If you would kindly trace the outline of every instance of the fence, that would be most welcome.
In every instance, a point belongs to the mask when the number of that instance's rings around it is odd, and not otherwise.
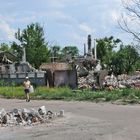
[[[22,73],[18,73],[4,74],[0,74],[0,80],[3,81],[4,85],[10,85],[14,83],[17,85],[19,85],[23,84],[23,80],[24,81],[26,76],[28,76],[31,82],[34,86],[46,86],[47,84],[48,83],[50,87],[53,86],[59,87],[60,86],[68,86],[73,89],[76,88],[77,88],[77,72],[74,70],[58,70],[60,71],[55,71],[52,73],[48,71],[44,72],[36,72]]]
[[[31,72],[27,73],[18,73],[4,74],[0,74],[0,80],[3,81],[4,81],[4,83],[10,84],[15,83],[19,85],[22,84],[25,79],[26,76],[28,76],[32,84],[36,85],[36,86],[40,85],[38,86],[43,86],[47,84],[46,81],[47,81],[46,78],[47,80],[46,73],[44,72]]]

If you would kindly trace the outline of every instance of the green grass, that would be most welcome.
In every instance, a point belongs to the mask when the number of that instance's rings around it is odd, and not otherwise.
[[[112,102],[119,101],[125,103],[140,103],[140,90],[138,89],[127,89],[119,90],[119,89],[111,91],[105,91],[107,90],[101,91],[96,91],[98,92],[87,90],[76,90],[74,91],[68,88],[69,87],[57,88],[38,87],[35,90],[35,92],[30,94],[32,99],[36,99],[57,100],[65,100],[70,101],[68,100],[84,101],[88,101],[101,102],[99,101],[106,102]],[[25,97],[23,87],[10,86],[6,86],[4,87],[0,87],[0,96],[2,97],[9,98],[13,98],[24,99]]]

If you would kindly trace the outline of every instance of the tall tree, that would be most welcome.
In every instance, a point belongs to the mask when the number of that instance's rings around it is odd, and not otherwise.
[[[140,57],[138,53],[134,47],[129,45],[125,46],[118,51],[114,56],[112,59],[112,68],[115,74],[119,74],[126,73],[128,74],[137,69],[135,68],[138,68],[137,65],[140,59]]]
[[[115,53],[114,50],[118,45],[122,41],[119,39],[114,39],[114,37],[112,36],[110,37],[106,37],[102,39],[99,39],[95,42],[97,42],[97,57],[100,61],[101,60],[102,65],[106,64],[108,68],[109,70],[111,66],[111,61],[114,54]],[[94,49],[92,50],[93,52],[94,55]]]
[[[21,45],[21,47],[25,47],[26,53],[26,57],[27,61],[31,64],[36,68],[38,68],[41,64],[42,63],[47,62],[49,57],[49,52],[47,47],[47,43],[45,41],[43,27],[39,26],[41,25],[37,23],[33,23],[29,25],[27,25],[27,28],[26,28],[21,31],[20,32],[20,28],[18,31],[15,36],[16,36],[16,40],[17,39],[20,41]],[[15,48],[19,46],[18,45],[16,46],[14,43],[15,47]],[[17,51],[21,51],[20,49]]]

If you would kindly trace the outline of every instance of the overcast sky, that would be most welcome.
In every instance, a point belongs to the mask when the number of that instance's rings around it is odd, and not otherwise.
[[[15,40],[14,35],[18,28],[23,29],[29,24],[33,22],[37,22],[41,24],[44,28],[45,35],[46,41],[53,45],[59,45],[63,47],[67,45],[74,45],[78,47],[82,52],[83,48],[83,44],[87,42],[87,35],[90,34],[92,35],[92,38],[102,38],[106,36],[108,37],[112,35],[116,38],[119,38],[125,42],[131,42],[129,35],[120,30],[116,21],[119,17],[122,12],[123,7],[121,1],[122,0],[0,0],[0,43],[4,42],[8,43]]]

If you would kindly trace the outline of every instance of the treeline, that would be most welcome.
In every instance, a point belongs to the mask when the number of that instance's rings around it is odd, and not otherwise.
[[[45,40],[44,31],[43,27],[38,23],[32,23],[22,30],[18,29],[18,30],[15,34],[15,38],[18,40],[15,42],[13,41],[10,46],[5,43],[1,43],[0,50],[3,51],[8,51],[16,55],[18,59],[17,58],[17,62],[21,61],[22,60],[23,48],[24,47],[26,51],[26,59],[30,64],[36,68],[40,68],[39,67],[42,63],[49,62],[53,59],[53,60],[56,59],[62,61],[62,60],[66,60],[69,56],[74,58],[78,56],[79,52],[78,48],[75,46],[65,46],[63,49],[61,46],[48,44],[50,43],[49,42]],[[136,46],[132,45],[123,45],[123,43],[120,39],[116,39],[115,40],[113,36],[109,37],[106,37],[102,39],[98,39],[96,40],[97,46],[97,56],[98,58],[101,62],[102,67],[112,71],[116,74],[129,73],[130,73],[138,69],[140,69],[140,56],[137,49],[136,50]],[[93,56],[94,54],[94,48],[93,50]]]
[[[97,44],[97,56],[100,61],[101,61],[102,67],[107,69],[117,75],[127,73],[125,74],[129,74],[134,71],[140,69],[140,55],[137,48],[138,48],[138,46],[132,45],[124,45],[122,41],[119,39],[114,39],[114,37],[112,36],[110,37],[106,37],[102,39],[98,39],[96,40]],[[94,48],[93,50],[93,55],[94,53]]]

